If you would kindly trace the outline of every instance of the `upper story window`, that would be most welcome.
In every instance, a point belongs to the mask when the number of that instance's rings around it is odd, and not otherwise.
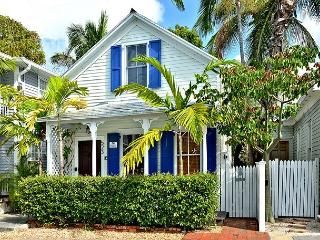
[[[139,55],[147,55],[147,45],[145,44],[141,44],[137,45],[133,45],[127,46],[127,75],[128,83],[138,83],[144,86],[147,86],[147,64],[143,63],[133,62],[131,60]]]

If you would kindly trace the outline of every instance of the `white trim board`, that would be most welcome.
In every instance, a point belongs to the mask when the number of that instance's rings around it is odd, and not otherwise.
[[[78,176],[79,168],[78,150],[78,145],[79,141],[92,141],[91,137],[89,136],[87,137],[75,137],[74,144],[74,160],[72,166],[73,167],[72,171],[72,175],[74,176]],[[101,156],[101,175],[103,176],[105,172],[102,168],[104,167],[103,160],[104,162],[104,157],[100,150]],[[99,140],[104,143],[105,143],[105,138],[106,137],[101,136],[97,136],[97,139],[95,140]],[[77,171],[75,171],[75,168],[77,168]],[[104,144],[104,145],[105,146],[106,144]]]

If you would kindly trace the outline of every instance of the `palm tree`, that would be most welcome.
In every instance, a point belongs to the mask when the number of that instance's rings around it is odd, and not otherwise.
[[[107,29],[108,17],[105,11],[102,11],[97,26],[93,21],[89,21],[83,26],[79,24],[73,24],[67,28],[67,33],[69,44],[68,48],[65,52],[57,53],[51,57],[51,62],[56,65],[69,68],[74,62],[80,58],[91,48],[104,37],[107,33]],[[70,55],[74,51],[76,59],[75,59]]]
[[[70,81],[69,79],[62,77],[50,77],[47,88],[44,94],[43,99],[38,99],[39,103],[40,103],[39,107],[29,113],[26,120],[29,130],[33,130],[39,116],[43,115],[50,116],[55,116],[57,119],[57,128],[56,128],[59,144],[59,152],[60,170],[60,174],[63,175],[64,173],[63,145],[63,141],[62,137],[63,131],[61,124],[61,119],[66,111],[70,108],[82,109],[86,107],[86,101],[85,101],[79,97],[88,95],[88,90],[84,87],[80,87],[76,81]]]
[[[249,61],[260,61],[270,54],[275,47],[281,45],[281,49],[293,43],[297,43],[312,48],[317,46],[315,41],[311,35],[298,18],[298,13],[304,11],[314,19],[318,20],[320,16],[320,2],[317,0],[268,0],[240,0],[241,6],[241,14],[242,26],[249,31],[245,39],[246,43],[246,53]],[[232,47],[239,39],[239,11],[237,11],[238,5],[235,4],[234,0],[201,0],[198,19],[195,25],[196,29],[203,35],[213,34],[207,45],[207,47],[210,53],[215,54],[219,57],[223,57],[224,53]],[[215,34],[214,31],[216,26],[219,28]]]
[[[179,146],[179,175],[183,175],[182,143],[182,137],[184,129],[189,132],[192,138],[197,144],[201,144],[203,133],[203,128],[207,126],[209,122],[209,107],[203,103],[194,103],[191,101],[192,91],[191,83],[188,90],[183,94],[177,85],[172,74],[165,66],[160,64],[156,59],[144,56],[139,56],[132,61],[147,63],[154,66],[162,75],[169,86],[170,91],[165,98],[160,97],[157,93],[146,87],[139,84],[133,83],[121,87],[116,90],[116,95],[120,95],[126,92],[134,93],[148,105],[162,109],[168,119],[168,123],[161,128],[151,130],[139,138],[131,144],[129,152],[124,156],[122,160],[125,166],[125,170],[128,171],[135,168],[135,166],[141,162],[147,148],[154,146],[155,142],[160,140],[163,131],[166,131],[175,128],[178,136]]]
[[[15,62],[13,61],[0,56],[0,75],[3,75],[5,72],[10,71],[14,71],[14,70],[16,66]]]

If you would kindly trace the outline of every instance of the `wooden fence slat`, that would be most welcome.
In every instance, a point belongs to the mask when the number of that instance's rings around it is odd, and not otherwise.
[[[304,199],[304,193],[305,195],[304,188],[304,174],[305,176],[304,165],[302,161],[301,162],[301,172],[299,186],[300,184],[300,203],[299,216],[303,216]]]
[[[311,205],[310,209],[311,213],[311,217],[315,217],[316,216],[315,209],[315,190],[316,184],[315,186],[314,176],[315,172],[314,172],[316,168],[316,161],[311,161],[311,175],[310,179],[311,183]]]

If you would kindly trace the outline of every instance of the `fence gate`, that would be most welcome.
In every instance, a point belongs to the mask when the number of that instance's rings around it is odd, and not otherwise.
[[[218,171],[220,179],[220,211],[229,212],[229,217],[257,217],[257,179],[256,166],[236,167],[232,167],[227,164],[222,164]]]
[[[314,217],[318,214],[319,204],[318,196],[319,168],[319,159],[311,161],[278,161],[280,160],[271,161],[269,166],[272,203],[272,207],[273,213],[276,218],[280,216],[283,217]]]

